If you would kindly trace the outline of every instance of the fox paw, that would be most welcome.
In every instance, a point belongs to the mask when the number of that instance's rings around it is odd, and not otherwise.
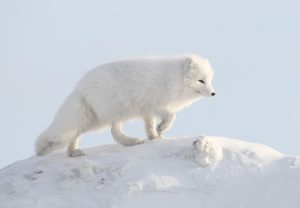
[[[163,136],[161,135],[151,135],[153,136],[149,136],[149,140],[163,139]]]
[[[68,151],[68,155],[71,157],[77,157],[84,156],[85,155],[83,151],[79,149],[76,149]]]

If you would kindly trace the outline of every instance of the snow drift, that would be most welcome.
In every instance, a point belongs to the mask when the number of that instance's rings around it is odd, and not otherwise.
[[[118,208],[141,207],[145,208],[162,207],[196,207],[217,208],[221,207],[266,208],[296,208],[300,207],[300,158],[285,155],[264,145],[245,142],[226,138],[204,136],[195,138],[169,139],[147,141],[143,144],[131,147],[125,147],[115,144],[102,146],[85,150],[86,156],[75,158],[68,158],[65,152],[56,153],[41,157],[34,156],[28,159],[11,164],[0,171],[0,208],[54,208],[81,208]]]

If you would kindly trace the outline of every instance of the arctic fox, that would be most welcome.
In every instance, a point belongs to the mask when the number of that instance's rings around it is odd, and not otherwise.
[[[215,91],[212,85],[213,71],[207,59],[194,55],[184,55],[170,58],[141,58],[119,61],[102,65],[88,72],[80,81],[74,90],[67,98],[57,113],[50,127],[43,132],[36,141],[36,151],[37,155],[44,155],[54,150],[68,147],[68,155],[74,157],[85,155],[78,147],[80,135],[88,131],[94,130],[105,127],[111,127],[111,132],[115,140],[122,145],[129,146],[144,143],[138,138],[130,137],[124,134],[122,127],[123,122],[133,119],[144,119],[146,132],[149,139],[156,139],[162,137],[162,133],[170,128],[175,118],[175,113],[181,109],[189,105],[203,97],[214,96]],[[156,126],[156,117],[160,122]]]

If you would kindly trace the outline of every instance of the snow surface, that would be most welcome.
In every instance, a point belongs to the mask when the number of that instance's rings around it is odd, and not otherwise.
[[[300,158],[282,154],[264,145],[217,137],[201,136],[203,137],[168,139],[147,141],[143,144],[131,147],[125,147],[115,144],[102,146],[84,150],[87,156],[76,158],[68,158],[65,152],[60,152],[41,157],[34,157],[11,164],[0,171],[0,208],[7,208],[72,208],[137,208],[170,207],[174,208],[193,207],[217,208],[221,207],[236,208],[300,208]]]

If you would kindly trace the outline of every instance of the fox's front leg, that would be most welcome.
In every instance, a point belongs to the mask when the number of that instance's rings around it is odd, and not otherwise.
[[[171,128],[173,121],[175,120],[176,114],[169,111],[163,110],[165,111],[161,111],[159,116],[161,117],[161,121],[160,123],[157,127],[157,132],[159,136],[165,131]]]
[[[69,143],[68,150],[68,155],[71,157],[78,157],[86,155],[79,149],[78,149],[80,137],[78,137],[74,139]]]

